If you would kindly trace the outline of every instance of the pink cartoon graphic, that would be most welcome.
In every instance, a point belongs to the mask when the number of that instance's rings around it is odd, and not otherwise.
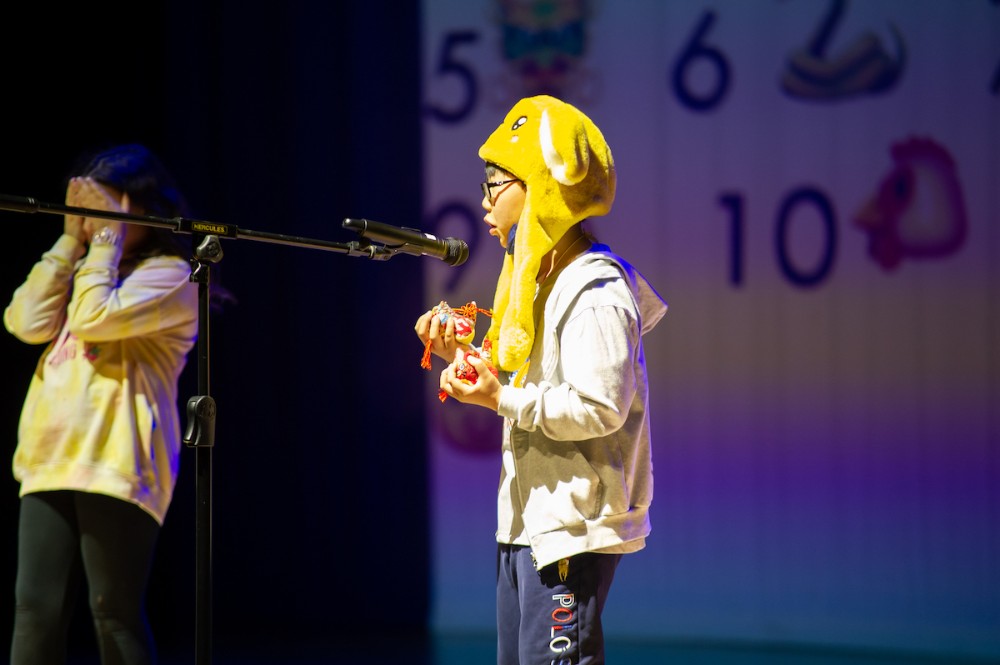
[[[854,224],[869,235],[869,254],[886,271],[896,270],[904,259],[928,259],[941,258],[957,252],[965,242],[968,225],[963,193],[954,160],[945,148],[930,138],[910,138],[891,147],[893,166],[883,178],[878,189],[855,216]]]

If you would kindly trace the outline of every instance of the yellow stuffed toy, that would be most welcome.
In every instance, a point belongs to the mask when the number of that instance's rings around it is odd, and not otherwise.
[[[569,228],[589,217],[604,215],[609,212],[615,196],[616,178],[611,151],[598,127],[576,107],[550,96],[542,95],[520,100],[509,112],[502,123],[479,149],[479,157],[510,173],[526,185],[526,201],[517,225],[512,254],[507,253],[497,284],[491,325],[486,336],[495,353],[494,362],[502,369],[515,372],[527,360],[534,341],[533,305],[536,289],[536,280],[542,260]]]

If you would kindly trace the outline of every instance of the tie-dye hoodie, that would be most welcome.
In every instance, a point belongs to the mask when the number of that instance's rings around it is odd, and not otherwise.
[[[31,378],[20,421],[18,445],[13,460],[14,477],[21,482],[20,494],[51,490],[77,490],[108,495],[139,505],[162,524],[170,503],[178,472],[181,438],[177,398],[177,382],[197,335],[197,286],[189,281],[190,267],[180,257],[162,256],[144,259],[128,277],[119,281],[120,246],[98,243],[88,250],[70,235],[63,235],[32,269],[26,281],[16,290],[3,318],[7,330],[26,343],[47,345]]]

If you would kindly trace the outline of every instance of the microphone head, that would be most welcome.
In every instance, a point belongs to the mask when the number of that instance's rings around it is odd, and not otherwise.
[[[358,233],[363,233],[367,224],[367,220],[363,219],[357,219],[345,218],[342,222],[342,227],[346,229],[354,231]]]
[[[342,222],[343,228],[357,232],[364,238],[384,243],[398,251],[410,254],[416,254],[435,257],[452,266],[460,265],[468,259],[469,247],[464,241],[454,238],[442,238],[414,229],[397,227],[365,219],[345,218]]]
[[[457,266],[465,263],[469,255],[469,249],[467,243],[458,239],[449,237],[444,239],[447,246],[447,253],[443,260],[446,264],[452,266]]]

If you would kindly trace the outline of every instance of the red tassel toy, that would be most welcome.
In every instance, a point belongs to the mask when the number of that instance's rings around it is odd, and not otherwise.
[[[460,307],[452,308],[445,301],[441,301],[438,305],[432,308],[432,314],[438,316],[442,327],[446,324],[449,318],[453,318],[455,322],[455,332],[457,341],[463,344],[470,344],[474,338],[476,318],[479,313],[492,317],[492,311],[487,309],[479,308],[474,301]],[[457,377],[464,382],[471,385],[478,381],[478,373],[467,360],[471,356],[482,358],[486,362],[493,376],[498,376],[498,372],[489,361],[490,340],[485,340],[483,346],[483,355],[474,349],[464,352],[463,362],[460,362],[456,370]],[[427,341],[421,361],[421,367],[425,369],[431,369],[431,342]],[[440,390],[438,396],[443,403],[448,397],[446,391]]]
[[[449,318],[453,318],[455,322],[455,332],[457,341],[463,344],[471,343],[475,335],[475,326],[477,314],[481,313],[492,318],[492,311],[477,307],[475,301],[470,302],[463,306],[455,308],[450,307],[446,301],[442,301],[431,309],[433,315],[437,315],[442,327],[446,325]],[[421,362],[421,367],[425,369],[431,369],[431,342],[427,341]]]
[[[456,370],[456,377],[465,383],[470,385],[475,384],[478,380],[478,373],[472,365],[467,361],[470,356],[482,358],[479,352],[474,350],[464,352],[464,360],[457,365]],[[496,377],[498,377],[498,371],[488,361],[484,359],[490,372]],[[447,399],[448,395],[444,390],[439,390],[438,398],[443,402]]]

